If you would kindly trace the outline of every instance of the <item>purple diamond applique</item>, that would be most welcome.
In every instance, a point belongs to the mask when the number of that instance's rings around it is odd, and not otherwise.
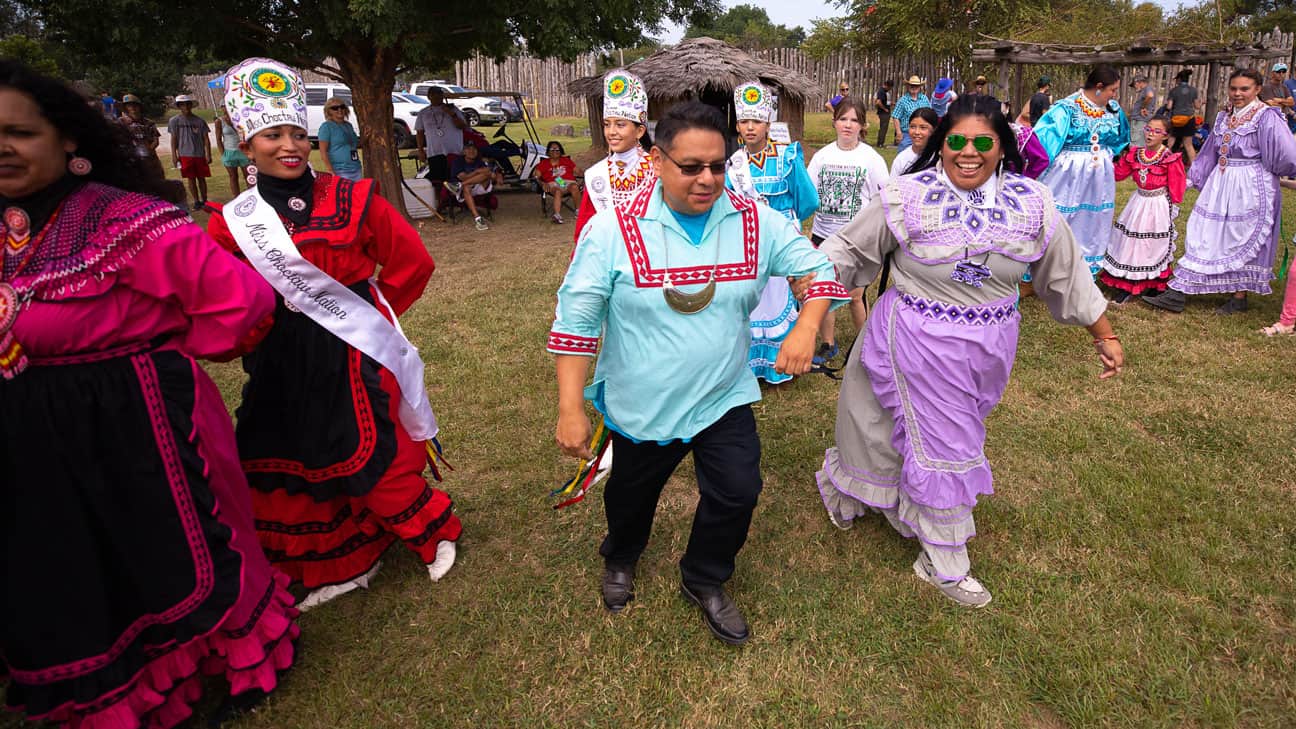
[[[943,199],[944,195],[939,189],[930,189],[925,198],[925,202],[929,204],[937,204]]]
[[[1004,215],[1003,211],[997,208],[995,208],[990,211],[990,216],[991,220],[995,222],[1000,223],[1004,222],[1006,216]]]
[[[1006,205],[1006,206],[1017,212],[1021,212],[1022,208],[1021,203],[1014,197],[1006,195],[1002,197]]]
[[[985,225],[984,221],[980,215],[975,213],[969,213],[966,220],[965,225],[968,229],[974,232],[980,232]]]
[[[958,206],[951,206],[944,209],[943,214],[943,218],[947,221],[954,221],[958,219],[960,210]]]

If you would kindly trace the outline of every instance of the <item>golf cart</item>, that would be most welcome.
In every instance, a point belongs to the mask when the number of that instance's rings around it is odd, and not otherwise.
[[[461,93],[446,93],[444,97],[448,104],[457,98],[490,97],[510,97],[522,111],[521,123],[526,136],[520,143],[509,137],[506,124],[501,124],[490,140],[471,127],[464,129],[465,141],[471,141],[479,148],[482,158],[502,172],[505,184],[496,188],[496,192],[534,190],[531,180],[532,173],[545,154],[545,149],[523,100],[523,93],[515,91],[472,91]],[[430,217],[436,212],[429,209],[429,203],[436,197],[436,192],[426,179],[428,168],[412,154],[403,159],[415,159],[417,167],[414,177],[403,179],[408,207],[413,217]]]

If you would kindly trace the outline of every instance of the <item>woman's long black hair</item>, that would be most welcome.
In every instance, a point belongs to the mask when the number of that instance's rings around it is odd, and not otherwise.
[[[98,182],[125,190],[153,195],[175,203],[182,203],[184,199],[183,186],[166,180],[150,160],[139,156],[125,126],[109,121],[97,106],[92,108],[84,97],[63,82],[35,71],[21,63],[10,59],[2,59],[0,63],[0,88],[8,88],[26,94],[36,103],[42,116],[50,122],[64,138],[76,141],[76,155],[91,161],[92,169],[83,179]]]
[[[946,114],[935,127],[923,151],[905,173],[908,174],[937,166],[947,136],[951,128],[966,116],[982,116],[991,125],[1003,152],[1003,169],[1018,173],[1025,167],[1018,148],[1016,136],[1007,118],[1002,112],[999,101],[993,97],[978,95],[960,96],[948,109]]]

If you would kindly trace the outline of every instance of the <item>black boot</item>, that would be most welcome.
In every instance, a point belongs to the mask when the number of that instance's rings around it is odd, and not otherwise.
[[[1153,296],[1143,295],[1142,301],[1154,307],[1175,313],[1180,313],[1184,310],[1186,303],[1186,295],[1179,291],[1172,289],[1167,290],[1157,295]]]
[[[1231,314],[1246,312],[1248,308],[1247,297],[1240,298],[1232,297],[1227,302],[1216,309],[1215,312],[1218,315],[1233,315]]]

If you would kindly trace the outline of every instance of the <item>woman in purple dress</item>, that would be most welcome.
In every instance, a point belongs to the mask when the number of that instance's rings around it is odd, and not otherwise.
[[[1220,112],[1207,140],[1189,169],[1188,183],[1201,191],[1187,223],[1184,251],[1164,294],[1143,297],[1144,302],[1176,314],[1184,309],[1188,295],[1226,293],[1233,296],[1215,312],[1226,315],[1247,310],[1247,293],[1270,294],[1273,264],[1280,234],[1281,194],[1278,178],[1296,176],[1296,143],[1279,110],[1258,100],[1262,79],[1258,71],[1246,69],[1233,72],[1229,80],[1230,109]]]
[[[1037,292],[1058,322],[1088,327],[1106,378],[1122,371],[1123,350],[1104,314],[1106,304],[1070,231],[1043,185],[1006,169],[1022,169],[1014,132],[994,99],[980,97],[957,100],[936,129],[915,166],[922,171],[891,180],[869,206],[823,245],[846,288],[867,287],[890,256],[895,285],[881,296],[847,363],[839,399],[835,447],[829,448],[816,480],[832,522],[843,529],[868,511],[880,511],[897,531],[922,543],[914,568],[917,575],[963,606],[980,607],[990,602],[990,592],[972,576],[966,543],[975,533],[972,511],[980,495],[993,493],[991,472],[984,453],[985,420],[1002,395],[1015,357],[1018,332],[1017,284],[1025,270],[1033,273]]]

